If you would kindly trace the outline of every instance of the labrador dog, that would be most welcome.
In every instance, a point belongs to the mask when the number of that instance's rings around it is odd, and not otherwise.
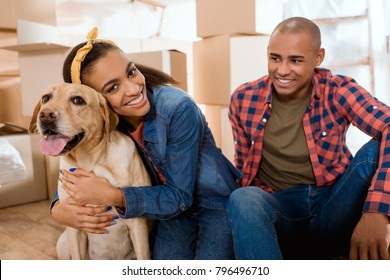
[[[132,140],[117,130],[118,117],[108,106],[104,97],[93,89],[85,85],[61,83],[47,86],[34,110],[29,127],[29,133],[38,133],[42,135],[40,146],[42,152],[48,156],[60,156],[60,169],[68,169],[72,167],[78,167],[88,171],[93,171],[96,175],[105,177],[114,187],[141,186],[150,186],[150,179],[141,159]],[[68,227],[66,229],[57,242],[57,251],[59,259],[150,259],[148,220],[141,218],[133,218],[129,219],[118,219],[116,224],[109,227],[110,234],[91,234]],[[60,201],[69,196],[59,182],[58,193]],[[113,206],[111,212],[116,212]]]

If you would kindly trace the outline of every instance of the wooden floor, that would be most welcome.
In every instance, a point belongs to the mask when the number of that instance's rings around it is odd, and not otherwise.
[[[48,260],[57,259],[55,246],[60,235],[63,231],[63,227],[55,224],[50,215],[49,210],[50,200],[37,202],[0,209],[0,260]]]

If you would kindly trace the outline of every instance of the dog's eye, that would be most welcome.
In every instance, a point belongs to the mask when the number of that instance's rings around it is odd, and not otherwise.
[[[79,96],[75,96],[74,98],[73,96],[72,102],[77,105],[81,105],[86,104],[86,103],[83,98]]]
[[[41,100],[43,104],[47,103],[51,98],[51,95],[47,94],[43,96]]]

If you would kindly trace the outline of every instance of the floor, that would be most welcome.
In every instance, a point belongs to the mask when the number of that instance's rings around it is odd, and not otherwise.
[[[49,213],[50,200],[46,200],[27,204],[0,209],[0,260],[48,260],[57,259],[56,254],[56,243],[60,235],[63,231],[63,227],[54,223]]]

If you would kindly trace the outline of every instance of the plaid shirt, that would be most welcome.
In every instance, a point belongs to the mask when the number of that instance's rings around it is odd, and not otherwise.
[[[329,70],[317,68],[313,74],[313,88],[310,102],[303,117],[303,125],[312,166],[317,186],[329,186],[334,184],[345,172],[352,159],[352,155],[346,145],[346,131],[351,123],[372,137],[381,141],[378,168],[372,179],[363,211],[374,212],[381,212],[390,216],[390,134],[389,130],[390,118],[390,108],[373,97],[351,78],[338,75],[333,76]],[[256,177],[261,160],[265,125],[272,113],[271,102],[272,84],[269,76],[265,76],[255,81],[246,83],[238,87],[232,95],[229,111],[229,116],[235,141],[235,164],[242,173],[241,186],[258,186],[269,191],[261,181]]]

